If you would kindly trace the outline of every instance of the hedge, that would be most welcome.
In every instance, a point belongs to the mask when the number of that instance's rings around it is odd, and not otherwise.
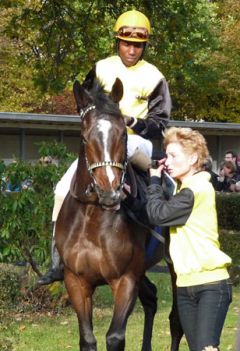
[[[240,194],[238,193],[217,193],[216,197],[216,201],[218,218],[219,227],[225,229],[240,231]]]
[[[0,287],[1,285],[0,294],[0,310],[7,305],[8,307],[16,305],[20,296],[20,278],[18,269],[12,265],[0,264]]]
[[[31,165],[28,161],[17,160],[6,167],[1,163],[0,172],[0,204],[0,262],[11,263],[15,263],[18,261],[29,262],[37,274],[41,274],[38,270],[38,265],[48,264],[49,260],[51,231],[52,231],[51,216],[53,206],[54,188],[57,182],[75,157],[68,154],[62,144],[59,145],[59,152],[54,142],[51,149],[46,144],[41,147],[41,156],[51,155],[57,157],[58,165],[54,163],[46,166],[40,162]],[[8,192],[6,185],[10,183],[13,188],[20,188],[20,191]]]

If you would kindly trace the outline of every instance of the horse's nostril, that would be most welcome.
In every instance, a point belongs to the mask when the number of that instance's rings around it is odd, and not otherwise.
[[[98,193],[99,195],[99,203],[103,205],[110,206],[114,205],[120,202],[121,196],[121,195],[120,191],[111,191],[109,192],[102,192],[102,194]]]
[[[119,199],[121,194],[120,191],[113,191],[112,194],[112,198],[118,200]]]

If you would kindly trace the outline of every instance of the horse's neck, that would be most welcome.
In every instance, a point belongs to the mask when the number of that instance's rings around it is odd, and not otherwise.
[[[92,182],[93,181],[89,174],[87,167],[85,153],[84,145],[85,144],[81,143],[78,162],[77,168],[72,180],[70,190],[71,195],[78,200],[82,202],[85,202],[94,203],[97,201],[97,197],[96,193],[90,191]]]

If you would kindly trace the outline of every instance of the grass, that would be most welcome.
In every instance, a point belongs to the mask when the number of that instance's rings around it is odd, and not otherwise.
[[[56,314],[51,312],[43,314],[35,313],[16,313],[13,319],[5,330],[2,337],[11,341],[12,348],[2,349],[8,351],[62,351],[66,350],[75,351],[79,351],[78,344],[79,339],[77,318],[74,311],[69,307]],[[171,293],[170,278],[168,274],[160,273],[149,273],[150,278],[157,285],[159,298],[158,307],[158,311],[155,319],[153,337],[153,351],[170,351],[170,336],[168,320],[168,316],[171,305]],[[101,287],[97,289],[94,298],[94,332],[98,342],[98,350],[102,351],[106,350],[105,343],[105,335],[109,326],[112,314],[112,299],[110,291],[108,287]],[[226,351],[237,351],[236,341],[238,320],[240,313],[240,287],[234,287],[233,300],[225,324],[221,340],[221,350]],[[141,305],[137,302],[135,309],[128,322],[126,337],[126,351],[136,351],[141,349],[141,345],[143,325],[143,313]],[[180,351],[187,351],[188,349],[185,338],[181,341]]]

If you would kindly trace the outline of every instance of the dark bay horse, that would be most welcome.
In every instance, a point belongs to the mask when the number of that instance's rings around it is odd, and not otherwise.
[[[80,345],[80,351],[93,351],[97,350],[96,340],[93,333],[92,316],[92,296],[96,287],[103,284],[108,284],[111,288],[114,300],[114,309],[111,323],[106,335],[107,351],[121,351],[125,349],[125,332],[128,318],[132,311],[138,295],[142,303],[145,315],[145,321],[142,351],[151,351],[151,341],[153,320],[157,307],[156,288],[145,276],[146,267],[162,259],[163,252],[162,247],[158,252],[158,256],[155,261],[147,264],[145,258],[145,246],[149,236],[149,230],[134,222],[127,216],[121,205],[121,198],[127,162],[127,134],[125,124],[118,105],[123,93],[123,85],[117,78],[109,98],[105,93],[102,88],[96,80],[90,91],[85,89],[76,81],[74,85],[74,93],[81,120],[80,127],[80,149],[77,170],[73,178],[70,191],[64,201],[56,223],[56,244],[64,265],[64,282],[79,321]],[[178,350],[178,346],[181,336],[175,333],[173,350]]]

